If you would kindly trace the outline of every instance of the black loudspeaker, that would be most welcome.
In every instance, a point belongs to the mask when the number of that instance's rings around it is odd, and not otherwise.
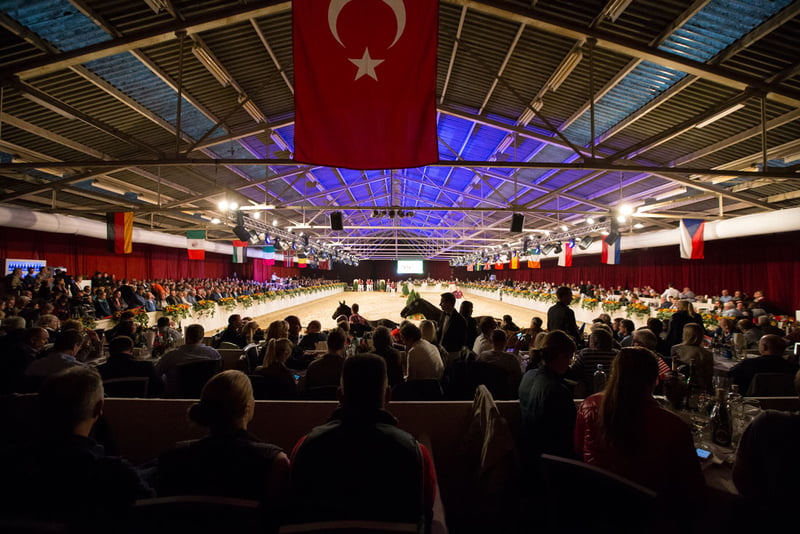
[[[619,231],[615,228],[613,226],[610,230],[609,234],[605,237],[604,241],[608,244],[614,244],[620,236],[620,235]]]
[[[523,228],[524,216],[521,214],[512,214],[512,221],[511,225],[510,232],[515,233],[522,232]]]
[[[251,235],[242,225],[238,225],[233,228],[233,231],[239,239],[241,241],[249,241]]]
[[[332,212],[330,215],[330,224],[331,230],[343,230],[342,213],[340,212]]]

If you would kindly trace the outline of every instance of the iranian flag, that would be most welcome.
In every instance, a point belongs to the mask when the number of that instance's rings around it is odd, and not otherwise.
[[[188,256],[189,260],[205,260],[205,248],[206,231],[200,230],[192,230],[186,232],[187,248]]]

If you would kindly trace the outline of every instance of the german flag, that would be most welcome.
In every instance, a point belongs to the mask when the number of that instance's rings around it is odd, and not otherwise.
[[[128,254],[132,253],[133,212],[111,212],[107,214],[107,235],[109,251],[118,254]]]

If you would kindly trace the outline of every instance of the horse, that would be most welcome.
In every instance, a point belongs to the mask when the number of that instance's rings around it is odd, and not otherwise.
[[[386,318],[382,318],[377,320],[367,320],[368,325],[373,329],[378,326],[384,326],[388,328],[393,329],[397,327],[398,323]],[[340,301],[339,305],[333,314],[332,319],[336,320],[339,316],[344,316],[348,318],[352,315],[352,310],[350,306],[346,305],[345,301]]]
[[[409,316],[422,315],[427,319],[437,321],[440,317],[442,313],[441,309],[420,296],[420,294],[412,290],[407,299],[406,305],[400,312],[401,317],[405,318]]]

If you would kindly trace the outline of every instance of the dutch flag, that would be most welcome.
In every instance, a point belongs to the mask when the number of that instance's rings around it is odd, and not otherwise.
[[[605,264],[614,265],[620,264],[621,236],[618,236],[614,242],[609,244],[605,238],[602,242],[601,263]]]
[[[680,254],[682,259],[704,259],[704,220],[700,219],[681,219],[680,224]]]

